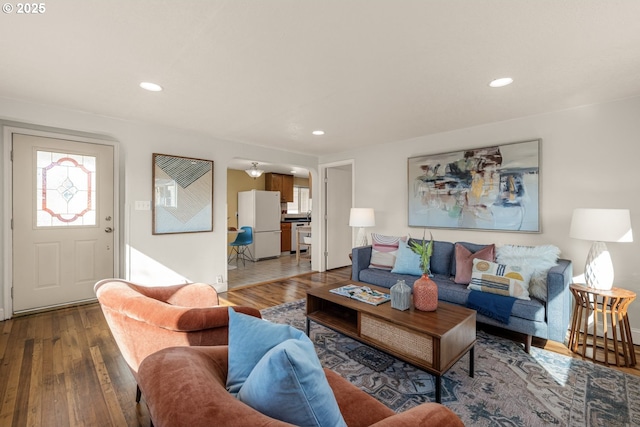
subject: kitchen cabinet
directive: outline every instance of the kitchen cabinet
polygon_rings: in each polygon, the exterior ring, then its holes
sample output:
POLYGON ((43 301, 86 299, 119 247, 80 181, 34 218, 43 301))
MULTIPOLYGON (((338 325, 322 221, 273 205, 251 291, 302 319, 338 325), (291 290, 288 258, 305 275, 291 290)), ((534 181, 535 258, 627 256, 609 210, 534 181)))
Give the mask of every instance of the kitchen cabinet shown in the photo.
POLYGON ((273 173, 265 173, 265 191, 280 191, 282 196, 282 181, 283 183, 282 175, 273 173))
POLYGON ((291 234, 291 223, 281 223, 281 252, 289 252, 292 250, 291 241, 292 241, 291 234))
POLYGON ((281 202, 293 202, 293 176, 289 175, 273 173, 265 173, 265 191, 279 191, 281 194, 281 202))
POLYGON ((294 202, 294 183, 293 185, 294 180, 292 175, 283 175, 282 194, 282 202, 294 202))

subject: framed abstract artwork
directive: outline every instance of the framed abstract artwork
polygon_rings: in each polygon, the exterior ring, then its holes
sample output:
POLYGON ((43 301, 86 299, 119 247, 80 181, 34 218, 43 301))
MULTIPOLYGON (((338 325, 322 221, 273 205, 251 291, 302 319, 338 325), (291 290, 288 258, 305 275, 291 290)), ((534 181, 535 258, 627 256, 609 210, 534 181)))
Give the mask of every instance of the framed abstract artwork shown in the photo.
POLYGON ((540 232, 539 203, 539 169, 540 139, 437 154, 412 157, 408 159, 408 225, 423 227, 528 232, 540 232))
POLYGON ((213 161, 153 153, 153 234, 191 233, 196 232, 208 232, 213 231, 213 161))

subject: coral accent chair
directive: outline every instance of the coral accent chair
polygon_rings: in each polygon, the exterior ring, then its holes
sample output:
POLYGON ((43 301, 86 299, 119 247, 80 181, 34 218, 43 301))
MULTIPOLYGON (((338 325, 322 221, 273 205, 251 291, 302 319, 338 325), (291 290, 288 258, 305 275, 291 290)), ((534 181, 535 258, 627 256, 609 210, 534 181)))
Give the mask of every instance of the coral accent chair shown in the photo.
MULTIPOLYGON (((228 367, 228 346, 210 347, 178 347, 164 349, 146 358, 139 367, 139 385, 143 391, 154 427, 207 426, 244 427, 283 427, 292 425, 269 417, 255 410, 234 397, 225 389, 228 367)), ((423 427, 430 426, 453 427, 465 427, 458 416, 445 406, 435 403, 425 403, 398 414, 332 371, 325 369, 324 371, 346 424, 350 427, 423 427)))
MULTIPOLYGON (((134 377, 138 382, 138 369, 142 361, 149 355, 167 347, 182 346, 212 346, 228 344, 228 307, 219 305, 218 294, 212 286, 201 283, 195 283, 161 287, 150 287, 139 285, 120 279, 105 279, 96 283, 94 289, 109 327, 121 353, 130 368, 134 377)), ((233 307, 235 311, 261 318, 259 310, 249 307, 233 307)), ((140 401, 140 388, 137 389, 136 401, 140 401)))

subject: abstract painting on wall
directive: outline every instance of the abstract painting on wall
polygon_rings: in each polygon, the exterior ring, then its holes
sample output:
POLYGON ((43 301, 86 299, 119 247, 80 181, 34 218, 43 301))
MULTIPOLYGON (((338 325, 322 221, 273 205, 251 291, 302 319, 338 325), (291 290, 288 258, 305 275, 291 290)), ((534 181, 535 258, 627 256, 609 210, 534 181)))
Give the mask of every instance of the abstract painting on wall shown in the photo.
POLYGON ((213 230, 213 161, 158 154, 153 153, 153 234, 189 233, 194 232, 207 232, 213 230))
POLYGON ((539 207, 539 161, 540 139, 528 141, 408 158, 408 226, 527 232, 540 232, 539 207))

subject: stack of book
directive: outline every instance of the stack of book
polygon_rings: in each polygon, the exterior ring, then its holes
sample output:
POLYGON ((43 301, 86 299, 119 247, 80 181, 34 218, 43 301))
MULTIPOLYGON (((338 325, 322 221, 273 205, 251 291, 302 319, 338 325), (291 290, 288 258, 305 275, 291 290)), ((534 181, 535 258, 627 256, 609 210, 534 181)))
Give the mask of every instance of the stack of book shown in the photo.
POLYGON ((330 292, 357 300, 363 302, 374 305, 379 305, 388 301, 390 301, 390 295, 372 289, 366 286, 348 285, 329 290, 330 292))

